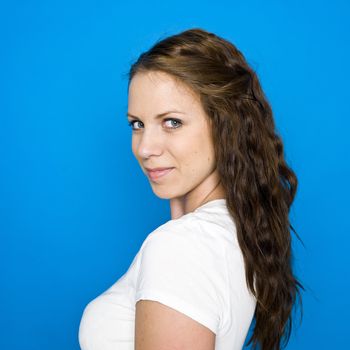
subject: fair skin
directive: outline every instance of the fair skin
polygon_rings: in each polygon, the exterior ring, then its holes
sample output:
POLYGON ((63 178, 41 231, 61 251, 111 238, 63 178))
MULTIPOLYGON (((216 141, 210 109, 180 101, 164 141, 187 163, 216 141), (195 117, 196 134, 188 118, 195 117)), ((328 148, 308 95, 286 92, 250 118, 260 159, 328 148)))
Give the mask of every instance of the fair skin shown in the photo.
MULTIPOLYGON (((149 179, 153 191, 158 197, 170 200, 171 218, 176 219, 192 211, 211 200, 225 198, 225 194, 217 173, 215 161, 214 149, 210 131, 210 124, 197 95, 183 83, 178 82, 171 76, 164 72, 139 72, 133 77, 129 85, 128 104, 128 120, 133 123, 132 142, 132 151, 143 171, 149 179), (147 172, 145 168, 172 167, 172 171, 159 179, 151 179, 147 172), (158 118, 156 116, 173 110, 158 118)), ((215 335, 211 330, 187 316, 158 302, 149 300, 141 300, 136 303, 135 336, 135 350, 188 350, 213 350, 215 346, 215 335)))

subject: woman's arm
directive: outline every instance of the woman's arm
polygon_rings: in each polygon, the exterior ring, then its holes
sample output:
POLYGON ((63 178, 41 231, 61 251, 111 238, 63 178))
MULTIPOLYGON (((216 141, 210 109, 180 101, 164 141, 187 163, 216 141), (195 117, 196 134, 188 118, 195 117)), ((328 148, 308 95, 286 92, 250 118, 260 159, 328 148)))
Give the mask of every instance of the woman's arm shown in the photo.
POLYGON ((208 328, 182 313, 163 304, 156 301, 146 300, 140 300, 136 303, 135 326, 135 350, 215 350, 215 334, 208 328))

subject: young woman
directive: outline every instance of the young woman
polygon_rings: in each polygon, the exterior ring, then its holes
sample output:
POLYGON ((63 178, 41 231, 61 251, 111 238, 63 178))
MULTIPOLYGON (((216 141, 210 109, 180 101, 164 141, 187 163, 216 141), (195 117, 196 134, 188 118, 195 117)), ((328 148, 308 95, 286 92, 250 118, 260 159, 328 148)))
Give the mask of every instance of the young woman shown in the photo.
POLYGON ((282 340, 289 341, 292 324, 292 310, 302 286, 292 273, 291 234, 288 214, 296 192, 297 178, 285 162, 282 141, 276 132, 271 108, 262 90, 257 77, 241 53, 233 44, 214 34, 198 28, 185 31, 159 41, 149 50, 141 55, 132 66, 129 75, 128 122, 132 128, 132 151, 158 197, 170 200, 171 219, 148 235, 126 273, 108 290, 87 305, 80 324, 79 339, 82 350, 188 350, 235 350, 242 349, 250 324, 254 322, 253 333, 249 343, 264 350, 281 349, 282 340))

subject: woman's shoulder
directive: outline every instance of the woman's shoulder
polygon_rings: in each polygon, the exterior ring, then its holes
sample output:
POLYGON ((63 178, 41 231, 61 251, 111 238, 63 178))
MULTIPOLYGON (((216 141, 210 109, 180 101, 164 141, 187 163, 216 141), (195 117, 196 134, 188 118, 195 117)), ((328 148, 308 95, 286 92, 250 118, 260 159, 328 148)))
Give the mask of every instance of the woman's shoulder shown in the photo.
POLYGON ((209 248, 218 248, 223 245, 228 246, 238 246, 236 235, 236 227, 227 209, 208 207, 204 208, 204 207, 184 215, 177 219, 172 219, 161 225, 149 234, 145 240, 144 245, 151 241, 159 241, 170 246, 179 242, 185 244, 189 244, 193 243, 193 247, 205 246, 209 248))
POLYGON ((145 240, 141 250, 141 271, 145 274, 150 271, 157 273, 161 273, 164 269, 174 275, 182 275, 180 276, 207 274, 211 270, 214 279, 221 279, 223 282, 226 278, 226 271, 227 257, 224 240, 225 234, 220 226, 212 222, 207 222, 196 213, 193 212, 175 220, 170 220, 149 234, 145 240))

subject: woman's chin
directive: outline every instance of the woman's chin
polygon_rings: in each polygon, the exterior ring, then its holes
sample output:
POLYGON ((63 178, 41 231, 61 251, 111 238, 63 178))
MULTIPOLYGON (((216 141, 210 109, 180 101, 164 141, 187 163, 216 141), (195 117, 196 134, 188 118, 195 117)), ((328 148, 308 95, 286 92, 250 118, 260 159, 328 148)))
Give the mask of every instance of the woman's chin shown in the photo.
POLYGON ((170 199, 176 197, 177 195, 176 193, 170 190, 169 191, 169 186, 160 186, 157 184, 152 184, 151 182, 151 186, 154 194, 158 197, 162 199, 170 199))

